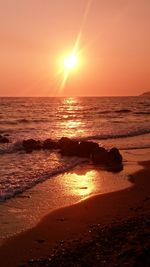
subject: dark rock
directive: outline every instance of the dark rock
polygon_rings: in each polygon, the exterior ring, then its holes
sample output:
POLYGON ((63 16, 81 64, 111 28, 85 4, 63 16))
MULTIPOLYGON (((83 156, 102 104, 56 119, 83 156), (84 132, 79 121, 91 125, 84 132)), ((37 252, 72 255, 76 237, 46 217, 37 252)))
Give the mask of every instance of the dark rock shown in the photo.
POLYGON ((58 142, 58 145, 60 149, 62 149, 67 146, 72 142, 73 142, 70 138, 66 137, 62 137, 58 142))
POLYGON ((59 144, 60 152, 62 155, 71 156, 86 157, 90 158, 89 157, 99 149, 99 145, 97 143, 84 141, 78 141, 72 140, 66 137, 64 137, 60 139, 58 143, 59 144))
POLYGON ((119 172, 123 170, 122 158, 123 160, 122 156, 117 148, 113 147, 115 148, 110 149, 110 151, 108 153, 109 163, 107 167, 107 170, 110 171, 115 172, 119 172))
POLYGON ((1 135, 0 136, 0 143, 9 143, 9 139, 8 138, 1 135))
POLYGON ((109 159, 111 163, 115 163, 120 164, 122 163, 122 156, 117 148, 113 147, 115 148, 110 149, 109 153, 108 151, 109 155, 109 159))
POLYGON ((98 147, 100 148, 94 153, 93 153, 91 158, 94 164, 103 165, 105 165, 106 166, 108 171, 119 172, 123 169, 122 160, 122 156, 117 148, 113 148, 109 151, 102 147, 98 147))
POLYGON ((23 140, 22 144, 23 146, 23 147, 27 153, 30 153, 34 150, 40 150, 42 148, 41 143, 40 141, 37 141, 33 139, 26 139, 28 140, 23 140))
POLYGON ((67 139, 65 143, 61 143, 60 150, 61 155, 66 156, 79 156, 78 147, 79 145, 78 141, 68 140, 67 139))
POLYGON ((94 164, 100 164, 104 165, 109 163, 109 159, 108 152, 105 148, 101 147, 99 147, 99 149, 94 153, 93 153, 91 158, 94 164))
POLYGON ((110 163, 106 168, 108 172, 109 171, 115 173, 121 172, 123 169, 123 164, 122 163, 118 164, 113 163, 115 164, 110 163))
POLYGON ((45 150, 57 149, 58 147, 58 143, 54 141, 51 139, 46 139, 43 143, 42 149, 43 148, 45 150))
POLYGON ((68 156, 74 156, 76 148, 78 144, 78 142, 70 139, 71 138, 63 137, 58 141, 58 147, 59 145, 61 155, 68 156))
MULTIPOLYGON (((56 149, 60 149, 60 154, 63 156, 74 156, 88 158, 92 160, 93 164, 104 165, 109 170, 107 171, 112 171, 117 172, 122 170, 123 169, 122 164, 122 156, 117 148, 113 148, 108 151, 104 148, 99 146, 97 143, 88 141, 79 141, 71 139, 67 137, 63 137, 57 142, 51 139, 47 139, 43 142, 32 139, 23 140, 22 145, 26 153, 30 153, 34 150, 38 150, 42 149, 47 150, 56 149)), ((1 139, 5 137, 0 136, 1 139)))
POLYGON ((80 143, 79 141, 78 149, 78 153, 79 155, 77 156, 86 157, 91 157, 92 155, 93 154, 97 152, 98 150, 99 152, 99 146, 98 144, 93 142, 81 141, 80 143))

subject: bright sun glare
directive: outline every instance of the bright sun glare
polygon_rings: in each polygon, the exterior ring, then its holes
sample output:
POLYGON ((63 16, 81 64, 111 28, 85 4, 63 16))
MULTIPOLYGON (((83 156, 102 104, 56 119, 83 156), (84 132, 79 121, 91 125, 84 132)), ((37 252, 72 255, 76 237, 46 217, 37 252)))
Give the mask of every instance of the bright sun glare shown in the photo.
POLYGON ((59 88, 60 92, 64 88, 67 81, 72 72, 76 72, 76 70, 80 67, 80 63, 81 61, 77 52, 76 52, 74 48, 73 50, 75 51, 73 51, 67 54, 60 57, 60 73, 62 76, 62 82, 61 80, 59 88))
POLYGON ((77 64, 77 56, 75 54, 71 54, 71 55, 66 56, 64 60, 64 67, 66 70, 70 70, 75 68, 77 64))

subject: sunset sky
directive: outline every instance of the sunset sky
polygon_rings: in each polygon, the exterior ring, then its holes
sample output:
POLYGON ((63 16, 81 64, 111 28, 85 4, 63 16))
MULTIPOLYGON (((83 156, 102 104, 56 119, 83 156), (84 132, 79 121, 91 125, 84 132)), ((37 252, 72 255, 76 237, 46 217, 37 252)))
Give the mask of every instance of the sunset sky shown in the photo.
POLYGON ((145 91, 150 90, 150 0, 58 0, 0 0, 0 77, 0 95, 5 96, 101 96, 118 95, 137 95, 145 91), (77 38, 79 42, 77 47, 78 63, 76 68, 70 72, 64 85, 62 87, 64 72, 59 70, 63 67, 62 56, 74 48, 77 38))

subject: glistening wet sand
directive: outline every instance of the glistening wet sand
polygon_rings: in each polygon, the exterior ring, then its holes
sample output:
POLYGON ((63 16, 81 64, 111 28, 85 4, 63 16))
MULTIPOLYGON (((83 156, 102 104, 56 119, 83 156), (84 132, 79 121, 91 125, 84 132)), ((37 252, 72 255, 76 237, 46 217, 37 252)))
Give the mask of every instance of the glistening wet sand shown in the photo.
POLYGON ((85 233, 89 232, 90 226, 94 224, 106 226, 115 221, 120 221, 131 220, 136 217, 137 218, 143 216, 148 218, 150 214, 150 201, 149 197, 150 193, 150 179, 149 181, 150 173, 150 162, 139 163, 145 168, 132 175, 133 186, 129 188, 120 191, 102 195, 94 196, 72 206, 60 209, 51 213, 47 216, 35 227, 10 239, 1 247, 0 254, 0 261, 2 262, 2 266, 16 266, 29 260, 44 257, 49 257, 52 252, 52 250, 56 245, 60 245, 60 241, 66 242, 79 238, 83 239, 85 233))

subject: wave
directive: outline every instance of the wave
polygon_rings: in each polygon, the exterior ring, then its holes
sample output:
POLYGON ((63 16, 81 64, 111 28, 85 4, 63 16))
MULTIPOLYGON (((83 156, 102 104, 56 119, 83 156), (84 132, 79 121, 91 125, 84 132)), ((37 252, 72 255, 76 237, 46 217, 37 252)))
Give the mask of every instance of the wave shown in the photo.
POLYGON ((112 110, 106 110, 102 111, 99 111, 98 114, 105 114, 112 113, 112 110))
POLYGON ((120 145, 119 149, 122 150, 132 150, 145 149, 149 149, 150 147, 150 145, 149 144, 145 145, 144 144, 139 146, 137 146, 139 145, 135 146, 121 147, 120 145))
POLYGON ((3 202, 17 195, 22 193, 27 190, 32 188, 33 187, 37 184, 43 182, 51 177, 56 175, 65 173, 65 172, 70 170, 74 168, 75 167, 80 164, 87 163, 88 161, 87 159, 75 158, 74 157, 73 162, 67 161, 70 162, 66 165, 61 167, 57 167, 57 168, 51 171, 46 172, 41 175, 42 176, 34 177, 30 177, 30 179, 26 180, 26 182, 25 183, 25 179, 22 184, 12 188, 12 187, 8 189, 2 193, 1 192, 0 198, 0 202, 3 202))
POLYGON ((128 113, 133 112, 129 109, 118 109, 120 110, 115 110, 115 113, 128 113))
POLYGON ((40 118, 42 119, 30 119, 32 120, 22 119, 18 120, 17 122, 22 123, 41 123, 45 122, 43 123, 48 122, 51 120, 44 118, 40 118))
POLYGON ((150 115, 150 111, 142 111, 138 112, 134 112, 134 114, 139 115, 150 115))
POLYGON ((3 125, 9 125, 7 124, 12 125, 16 125, 18 123, 14 120, 0 120, 0 124, 3 125))
POLYGON ((128 113, 133 112, 129 109, 121 109, 117 110, 103 110, 98 112, 99 116, 101 114, 107 114, 120 113, 128 113))
POLYGON ((117 133, 119 134, 114 133, 101 135, 93 135, 79 138, 77 139, 86 140, 104 140, 109 139, 124 138, 138 136, 148 134, 150 133, 150 129, 142 129, 138 130, 135 130, 130 132, 128 131, 125 133, 117 133))
POLYGON ((18 122, 21 123, 29 123, 29 120, 25 119, 20 119, 15 122, 18 123, 18 122))
POLYGON ((11 125, 26 124, 39 123, 43 123, 48 122, 51 120, 49 119, 44 118, 42 119, 43 118, 39 119, 32 119, 28 120, 30 119, 26 119, 22 118, 24 119, 10 120, 0 120, 0 124, 3 125, 11 125))
MULTIPOLYGON (((104 134, 92 135, 74 138, 74 139, 79 140, 102 140, 122 138, 134 137, 142 135, 149 134, 150 133, 150 129, 138 129, 140 130, 135 130, 129 131, 122 133, 116 133, 104 134)), ((13 143, 9 143, 4 145, 0 145, 0 153, 1 155, 7 153, 15 153, 21 151, 23 151, 22 140, 19 140, 13 143)))
POLYGON ((0 146, 0 153, 1 155, 5 154, 9 153, 7 154, 15 153, 22 150, 23 148, 22 144, 22 140, 18 141, 14 142, 16 143, 12 143, 4 144, 3 146, 3 143, 1 148, 0 146))

